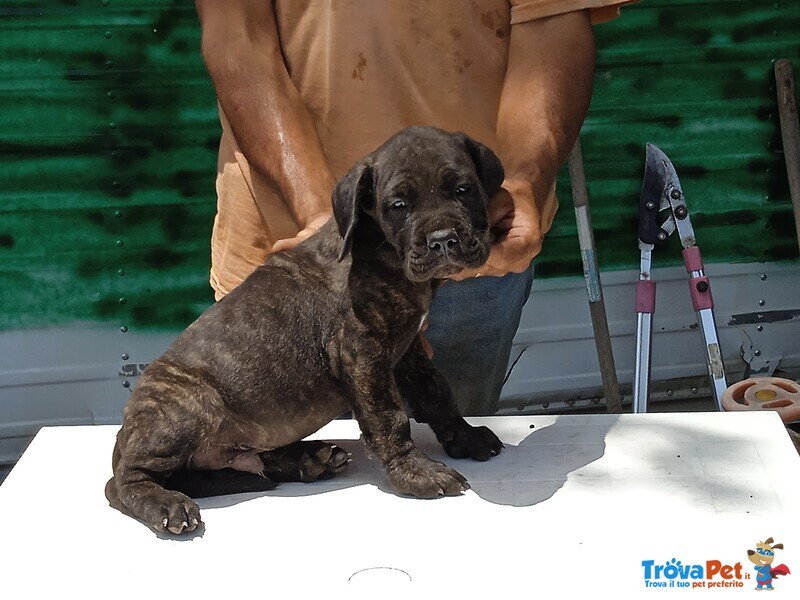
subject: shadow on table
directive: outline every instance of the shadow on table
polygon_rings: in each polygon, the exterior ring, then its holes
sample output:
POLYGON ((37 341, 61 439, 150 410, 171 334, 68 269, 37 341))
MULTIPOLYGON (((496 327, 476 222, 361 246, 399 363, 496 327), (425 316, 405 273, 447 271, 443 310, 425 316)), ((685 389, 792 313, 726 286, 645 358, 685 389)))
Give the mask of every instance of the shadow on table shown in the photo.
MULTIPOLYGON (((585 428, 575 426, 574 422, 557 420, 550 425, 531 430, 520 440, 505 440, 505 448, 498 456, 486 462, 450 458, 446 455, 428 427, 415 427, 413 436, 419 448, 435 460, 441 461, 463 474, 470 483, 473 492, 486 501, 507 506, 531 506, 550 499, 564 484, 570 474, 603 457, 605 447, 605 437, 617 419, 607 419, 601 425, 595 424, 585 428)), ((259 497, 296 497, 330 493, 362 485, 372 485, 387 493, 398 495, 390 485, 379 462, 368 459, 361 440, 343 440, 326 440, 338 445, 352 454, 352 460, 346 472, 332 479, 306 484, 296 483, 280 484, 274 490, 201 499, 199 503, 201 509, 227 507, 259 497)))

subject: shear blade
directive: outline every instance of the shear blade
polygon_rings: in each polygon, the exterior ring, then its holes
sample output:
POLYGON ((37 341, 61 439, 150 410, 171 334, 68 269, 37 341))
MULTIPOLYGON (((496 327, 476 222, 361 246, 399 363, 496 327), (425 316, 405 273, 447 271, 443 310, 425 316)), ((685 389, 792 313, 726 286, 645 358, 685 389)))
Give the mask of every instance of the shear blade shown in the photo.
MULTIPOLYGON (((665 153, 652 143, 646 143, 646 160, 645 181, 651 178, 653 186, 659 188, 660 194, 670 187, 680 188, 680 183, 674 167, 672 163, 665 153)), ((668 200, 663 208, 666 208, 669 204, 668 200)))
POLYGON ((649 143, 646 146, 646 162, 640 200, 639 225, 639 239, 641 243, 654 245, 664 242, 668 236, 675 231, 675 224, 671 214, 664 223, 659 224, 659 213, 670 208, 670 202, 666 192, 673 187, 679 188, 680 184, 675 169, 671 162, 663 152, 653 144, 649 143))

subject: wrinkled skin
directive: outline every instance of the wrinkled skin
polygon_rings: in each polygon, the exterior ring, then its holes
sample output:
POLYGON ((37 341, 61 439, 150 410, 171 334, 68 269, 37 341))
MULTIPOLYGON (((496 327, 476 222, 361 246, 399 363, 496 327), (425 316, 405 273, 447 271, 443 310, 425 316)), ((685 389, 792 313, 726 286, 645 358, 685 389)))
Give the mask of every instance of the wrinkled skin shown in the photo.
POLYGON ((269 489, 281 481, 310 481, 331 477, 347 468, 347 453, 330 443, 299 441, 348 410, 354 413, 371 456, 380 461, 398 493, 425 498, 460 494, 470 487, 458 472, 420 453, 412 441, 406 405, 416 420, 430 425, 450 457, 486 460, 500 451, 503 445, 488 428, 469 426, 459 413, 447 383, 425 354, 418 333, 440 280, 467 267, 481 266, 489 252, 489 236, 486 203, 503 181, 503 169, 492 151, 465 136, 419 127, 402 131, 355 166, 337 185, 333 195, 334 217, 318 233, 293 249, 272 256, 229 295, 207 310, 143 373, 125 409, 113 456, 113 477, 105 487, 109 504, 160 532, 189 533, 202 524, 199 509, 192 497, 269 489))

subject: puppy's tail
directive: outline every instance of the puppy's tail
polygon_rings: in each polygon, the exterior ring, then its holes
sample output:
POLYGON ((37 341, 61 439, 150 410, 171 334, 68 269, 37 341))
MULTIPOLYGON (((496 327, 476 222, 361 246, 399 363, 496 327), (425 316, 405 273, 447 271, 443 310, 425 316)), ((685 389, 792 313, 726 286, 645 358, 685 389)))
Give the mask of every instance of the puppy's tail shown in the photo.
POLYGON ((240 493, 258 492, 269 491, 276 487, 277 483, 265 477, 255 474, 232 469, 212 470, 185 470, 174 471, 165 479, 164 488, 181 492, 192 498, 200 498, 240 493))

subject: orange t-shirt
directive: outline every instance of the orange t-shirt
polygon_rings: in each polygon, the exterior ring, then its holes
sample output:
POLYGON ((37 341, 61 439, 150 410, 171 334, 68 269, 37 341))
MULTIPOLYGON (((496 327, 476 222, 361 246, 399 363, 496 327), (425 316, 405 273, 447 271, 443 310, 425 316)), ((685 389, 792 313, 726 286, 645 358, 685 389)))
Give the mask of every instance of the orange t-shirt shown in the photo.
MULTIPOLYGON (((412 125, 433 125, 447 130, 462 131, 491 148, 497 148, 496 125, 500 96, 506 71, 510 31, 514 24, 576 10, 591 9, 594 23, 615 17, 621 0, 444 0, 413 2, 361 0, 274 0, 276 22, 288 72, 313 118, 333 174, 337 178, 399 130, 412 125)), ((274 241, 294 236, 299 231, 288 209, 270 185, 250 169, 221 110, 222 131, 217 180, 218 209, 213 229, 211 283, 219 298, 231 290, 265 259, 274 241), (269 209, 262 215, 254 198, 269 209)), ((544 205, 542 231, 550 229, 558 204, 554 192, 544 205)))

